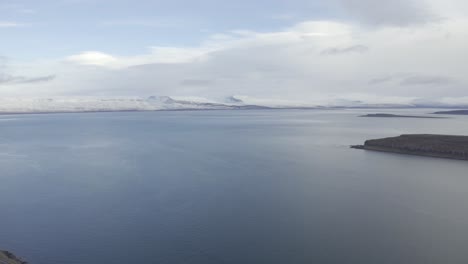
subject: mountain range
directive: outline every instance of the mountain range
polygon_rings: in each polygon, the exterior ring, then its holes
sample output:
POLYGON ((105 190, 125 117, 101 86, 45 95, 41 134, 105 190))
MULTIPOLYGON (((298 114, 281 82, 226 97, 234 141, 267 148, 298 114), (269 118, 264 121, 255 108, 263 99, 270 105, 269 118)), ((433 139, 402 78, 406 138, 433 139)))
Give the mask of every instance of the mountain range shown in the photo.
POLYGON ((254 109, 325 109, 348 108, 466 108, 468 105, 461 104, 423 103, 369 103, 353 100, 336 100, 333 102, 325 104, 300 104, 288 102, 277 102, 265 100, 251 100, 247 97, 231 96, 218 101, 201 98, 158 96, 150 96, 145 98, 141 97, 67 97, 45 98, 0 98, 0 113, 6 114, 10 113, 51 113, 84 112, 137 111, 188 110, 231 110, 254 109))

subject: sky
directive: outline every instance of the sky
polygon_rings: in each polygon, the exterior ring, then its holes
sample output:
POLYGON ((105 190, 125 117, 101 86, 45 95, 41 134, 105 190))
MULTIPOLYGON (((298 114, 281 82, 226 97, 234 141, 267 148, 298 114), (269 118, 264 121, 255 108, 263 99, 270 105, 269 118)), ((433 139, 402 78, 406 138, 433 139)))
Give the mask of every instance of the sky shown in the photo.
POLYGON ((464 0, 287 0, 226 1, 204 0, 194 1, 64 0, 0 0, 0 97, 104 96, 140 96, 161 95, 212 98, 221 98, 233 95, 259 99, 286 100, 297 102, 315 102, 333 99, 360 100, 376 102, 439 101, 468 101, 468 75, 464 72, 468 67, 468 2, 464 0))

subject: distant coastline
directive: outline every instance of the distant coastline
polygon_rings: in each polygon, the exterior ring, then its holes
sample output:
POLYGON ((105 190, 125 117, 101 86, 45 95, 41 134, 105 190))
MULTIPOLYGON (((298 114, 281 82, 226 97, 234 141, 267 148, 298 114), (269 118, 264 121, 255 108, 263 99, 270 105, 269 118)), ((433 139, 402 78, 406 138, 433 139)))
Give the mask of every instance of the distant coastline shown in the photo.
MULTIPOLYGON (((303 107, 237 107, 235 108, 191 108, 169 109, 156 109, 152 110, 136 109, 109 110, 104 109, 102 110, 81 110, 59 111, 16 111, 8 112, 10 111, 1 112, 0 110, 0 115, 23 115, 46 114, 59 114, 94 113, 108 113, 131 112, 172 112, 195 111, 213 111, 236 110, 240 111, 245 110, 323 110, 327 108, 303 107)), ((334 110, 334 108, 330 108, 329 110, 334 110)))
POLYGON ((426 116, 422 116, 404 115, 387 114, 383 113, 375 113, 377 114, 372 114, 362 115, 358 117, 363 117, 382 118, 414 118, 431 119, 442 119, 447 117, 442 117, 426 116))
POLYGON ((412 134, 408 135, 403 135, 396 137, 369 140, 365 141, 364 145, 359 145, 351 146, 351 148, 375 151, 414 155, 463 160, 468 160, 468 136, 439 135, 425 134, 412 134))
MULTIPOLYGON (((252 99, 247 97, 237 96, 232 96, 222 99, 209 99, 201 97, 181 97, 159 96, 151 96, 147 97, 66 97, 44 98, 7 98, 9 97, 0 98, 0 115, 37 114, 74 113, 128 112, 174 111, 225 110, 326 110, 369 109, 380 109, 379 111, 402 109, 442 109, 452 110, 457 108, 462 109, 467 106, 456 105, 401 104, 383 103, 378 104, 359 101, 353 101, 325 102, 322 104, 314 103, 310 104, 301 102, 261 99, 252 99)), ((417 115, 412 115, 384 114, 381 113, 377 114, 371 114, 366 117, 405 117, 418 118, 426 115, 421 114, 417 115)))
MULTIPOLYGON (((206 107, 201 106, 193 107, 162 108, 154 109, 143 109, 139 108, 131 109, 76 109, 66 110, 62 109, 50 110, 26 110, 16 111, 0 110, 0 115, 24 115, 47 114, 62 114, 85 113, 107 113, 130 112, 162 112, 173 111, 177 112, 184 111, 206 111, 239 110, 331 110, 329 111, 335 110, 358 109, 364 110, 365 109, 416 109, 411 107, 402 108, 382 107, 345 107, 339 106, 335 107, 317 106, 310 107, 294 106, 272 106, 246 105, 210 105, 206 107)), ((380 118, 410 118, 433 119, 444 119, 450 117, 434 116, 397 115, 395 114, 375 113, 377 114, 368 114, 359 116, 359 117, 380 118)), ((436 112, 435 114, 444 114, 447 112, 436 112)), ((452 114, 455 115, 465 115, 463 114, 452 114)))
POLYGON ((441 111, 435 112, 432 114, 448 115, 468 115, 468 110, 452 110, 450 111, 441 111))

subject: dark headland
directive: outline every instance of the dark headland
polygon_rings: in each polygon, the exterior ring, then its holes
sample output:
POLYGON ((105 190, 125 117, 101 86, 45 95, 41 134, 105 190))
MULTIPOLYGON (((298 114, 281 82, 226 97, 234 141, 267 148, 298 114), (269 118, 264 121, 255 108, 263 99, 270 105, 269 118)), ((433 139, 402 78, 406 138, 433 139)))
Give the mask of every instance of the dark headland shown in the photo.
POLYGON ((405 154, 453 159, 464 160, 468 160, 468 136, 439 135, 425 134, 410 134, 406 135, 403 135, 396 137, 369 140, 365 141, 364 145, 351 146, 352 148, 377 151, 405 154))
POLYGON ((0 264, 26 264, 28 263, 20 259, 10 252, 0 250, 0 264))
POLYGON ((454 110, 450 111, 441 111, 435 112, 432 114, 437 114, 454 115, 468 115, 468 110, 454 110))
POLYGON ((441 118, 445 118, 443 117, 424 116, 402 115, 389 114, 381 113, 375 113, 377 114, 372 114, 362 115, 359 117, 367 117, 386 118, 425 118, 423 119, 430 118, 428 119, 436 118, 440 119, 441 118))

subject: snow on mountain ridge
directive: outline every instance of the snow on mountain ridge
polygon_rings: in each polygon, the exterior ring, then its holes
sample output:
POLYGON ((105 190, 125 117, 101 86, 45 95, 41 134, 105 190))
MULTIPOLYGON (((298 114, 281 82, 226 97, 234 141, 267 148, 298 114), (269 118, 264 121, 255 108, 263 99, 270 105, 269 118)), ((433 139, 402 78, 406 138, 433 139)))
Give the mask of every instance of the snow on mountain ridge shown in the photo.
POLYGON ((144 111, 167 110, 202 109, 228 109, 232 106, 225 104, 179 100, 166 96, 151 96, 147 98, 133 97, 98 98, 92 97, 69 97, 47 98, 0 98, 0 113, 25 113, 48 112, 79 112, 102 111, 144 111))
POLYGON ((196 97, 180 97, 158 96, 151 96, 146 98, 140 97, 66 97, 44 98, 0 98, 0 113, 33 113, 56 112, 86 112, 109 111, 145 111, 168 110, 185 110, 246 109, 290 108, 360 108, 410 108, 414 107, 437 108, 463 108, 468 107, 468 98, 459 98, 457 99, 445 98, 430 101, 417 99, 404 102, 392 102, 387 103, 383 101, 374 102, 363 100, 355 100, 335 98, 322 104, 309 104, 283 100, 275 100, 255 98, 244 96, 231 96, 219 101, 196 97))

